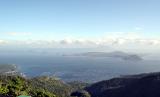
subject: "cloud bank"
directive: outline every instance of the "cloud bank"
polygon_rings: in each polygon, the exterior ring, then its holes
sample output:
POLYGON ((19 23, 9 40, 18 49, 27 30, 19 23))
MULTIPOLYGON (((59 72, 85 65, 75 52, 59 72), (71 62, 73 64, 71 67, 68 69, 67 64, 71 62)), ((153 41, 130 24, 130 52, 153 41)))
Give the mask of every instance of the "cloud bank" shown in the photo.
MULTIPOLYGON (((158 38, 152 37, 146 37, 143 35, 141 35, 138 33, 131 32, 127 33, 118 32, 114 32, 114 34, 112 34, 113 32, 111 34, 107 34, 102 36, 102 37, 86 39, 84 38, 79 39, 73 38, 66 38, 58 40, 51 39, 49 40, 22 40, 0 40, 0 44, 13 45, 22 45, 35 47, 37 46, 42 47, 40 46, 49 47, 85 47, 90 46, 94 47, 103 46, 126 46, 126 47, 130 45, 134 45, 135 47, 140 45, 143 46, 159 46, 160 44, 160 39, 158 38)), ((28 35, 28 33, 10 33, 13 35, 28 35)))
POLYGON ((5 44, 7 44, 9 42, 5 40, 0 40, 0 45, 5 44))

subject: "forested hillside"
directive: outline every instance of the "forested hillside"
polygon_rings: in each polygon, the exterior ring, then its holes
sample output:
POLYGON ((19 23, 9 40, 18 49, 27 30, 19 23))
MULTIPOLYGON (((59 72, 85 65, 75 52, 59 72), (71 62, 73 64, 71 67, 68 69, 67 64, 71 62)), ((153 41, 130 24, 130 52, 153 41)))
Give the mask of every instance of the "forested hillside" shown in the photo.
POLYGON ((69 84, 64 83, 64 82, 57 79, 53 77, 42 76, 40 77, 30 78, 26 78, 19 76, 15 75, 10 76, 2 75, 0 77, 0 97, 16 97, 20 95, 28 95, 32 97, 70 97, 71 92, 72 92, 78 89, 82 88, 80 84, 78 82, 74 84, 74 82, 69 84), (77 88, 76 86, 77 84, 77 88))
POLYGON ((102 81, 94 84, 90 86, 85 88, 85 90, 89 92, 91 96, 92 97, 160 97, 160 91, 159 93, 160 87, 160 73, 151 73, 147 74, 144 74, 129 76, 122 77, 118 78, 114 78, 110 80, 102 81))
POLYGON ((95 83, 90 85, 85 83, 75 81, 75 82, 66 83, 54 77, 43 76, 32 78, 20 77, 22 76, 14 75, 10 76, 6 75, 1 75, 0 78, 0 97, 16 97, 20 95, 27 95, 33 97, 160 97, 160 91, 159 93, 160 87, 160 73, 147 73, 149 74, 145 74, 126 76, 115 78, 95 83))

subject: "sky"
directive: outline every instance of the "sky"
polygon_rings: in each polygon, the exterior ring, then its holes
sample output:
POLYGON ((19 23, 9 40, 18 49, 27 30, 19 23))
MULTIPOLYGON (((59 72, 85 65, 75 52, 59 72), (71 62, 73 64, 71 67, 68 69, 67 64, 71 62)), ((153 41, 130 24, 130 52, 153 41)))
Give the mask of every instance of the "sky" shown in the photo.
POLYGON ((9 45, 11 46, 20 45, 25 47, 26 45, 31 46, 42 46, 44 45, 48 47, 68 47, 68 45, 71 47, 105 47, 122 48, 120 49, 129 48, 136 48, 143 49, 149 46, 151 50, 155 49, 160 50, 160 28, 159 30, 160 22, 160 1, 158 0, 1 0, 0 3, 0 46, 4 46, 9 45))

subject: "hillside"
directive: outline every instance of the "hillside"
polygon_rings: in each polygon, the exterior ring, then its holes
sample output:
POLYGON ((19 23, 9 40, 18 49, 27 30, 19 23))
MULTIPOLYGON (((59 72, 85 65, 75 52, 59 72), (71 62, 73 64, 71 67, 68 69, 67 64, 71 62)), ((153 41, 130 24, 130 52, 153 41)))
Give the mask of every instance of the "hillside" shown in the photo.
POLYGON ((90 85, 86 83, 76 81, 72 82, 66 83, 63 81, 51 76, 42 76, 30 78, 25 77, 18 74, 4 74, 0 75, 0 97, 16 97, 20 95, 28 95, 34 97, 160 97, 160 91, 159 93, 160 87, 160 73, 158 72, 156 73, 147 73, 135 75, 128 75, 99 82, 91 84, 90 85))
POLYGON ((110 80, 102 81, 94 84, 90 86, 85 88, 85 90, 89 92, 91 96, 92 97, 160 97, 160 91, 159 93, 160 87, 160 73, 150 73, 148 74, 144 74, 129 76, 119 78, 115 78, 110 80))
POLYGON ((33 97, 70 97, 71 92, 75 91, 76 90, 81 88, 80 85, 80 84, 72 82, 72 85, 65 83, 62 81, 55 79, 57 78, 44 76, 32 78, 26 78, 16 75, 0 75, 0 97, 17 97, 19 95, 29 95, 33 97), (76 86, 77 84, 77 88, 76 86))
POLYGON ((160 73, 148 73, 150 74, 145 74, 126 76, 118 78, 114 78, 109 80, 98 82, 87 87, 86 87, 88 84, 77 82, 66 83, 57 79, 53 77, 41 76, 42 77, 29 78, 25 78, 20 76, 14 75, 11 76, 3 75, 0 76, 0 97, 16 97, 19 95, 29 95, 33 97, 82 97, 159 97, 160 95, 159 88, 160 90, 160 73))

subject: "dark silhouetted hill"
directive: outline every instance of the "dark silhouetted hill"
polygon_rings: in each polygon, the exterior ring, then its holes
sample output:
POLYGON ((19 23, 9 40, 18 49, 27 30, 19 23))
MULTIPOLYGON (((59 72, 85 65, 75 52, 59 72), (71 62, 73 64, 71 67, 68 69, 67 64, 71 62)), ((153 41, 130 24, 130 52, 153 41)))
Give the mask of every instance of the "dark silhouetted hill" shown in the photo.
POLYGON ((160 87, 160 73, 151 73, 147 74, 143 74, 130 76, 126 76, 121 78, 116 78, 109 80, 99 82, 94 84, 90 86, 85 88, 85 90, 89 92, 91 96, 92 97, 160 97, 160 91, 159 93, 160 87))

